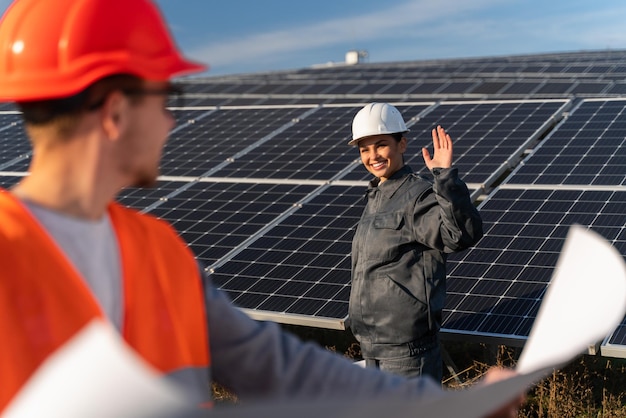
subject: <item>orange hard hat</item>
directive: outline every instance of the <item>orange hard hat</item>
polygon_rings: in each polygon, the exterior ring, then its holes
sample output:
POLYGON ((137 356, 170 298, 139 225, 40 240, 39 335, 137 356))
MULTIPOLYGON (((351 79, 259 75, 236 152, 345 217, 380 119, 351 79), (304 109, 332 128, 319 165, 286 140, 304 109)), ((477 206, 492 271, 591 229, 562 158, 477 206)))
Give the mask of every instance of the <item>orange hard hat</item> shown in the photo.
POLYGON ((97 80, 113 74, 131 74, 147 80, 166 81, 173 77, 205 70, 206 66, 186 59, 179 51, 157 6, 149 0, 16 0, 6 11, 0 22, 0 101, 25 101, 60 98, 70 96, 81 91, 97 80))

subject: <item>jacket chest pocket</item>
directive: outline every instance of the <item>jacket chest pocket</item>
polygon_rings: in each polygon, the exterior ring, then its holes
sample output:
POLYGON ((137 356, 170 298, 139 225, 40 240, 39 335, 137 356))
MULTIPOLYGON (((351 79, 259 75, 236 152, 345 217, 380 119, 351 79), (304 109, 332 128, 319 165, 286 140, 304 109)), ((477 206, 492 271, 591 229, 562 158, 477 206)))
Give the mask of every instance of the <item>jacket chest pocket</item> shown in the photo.
POLYGON ((384 214, 378 214, 374 217, 368 240, 366 244, 368 259, 385 260, 394 259, 399 252, 398 248, 402 241, 402 235, 404 224, 404 218, 402 213, 388 213, 384 214))
POLYGON ((378 229, 387 230, 385 229, 394 230, 400 230, 403 224, 403 217, 402 213, 389 213, 385 214, 379 214, 375 216, 373 222, 373 228, 378 229))

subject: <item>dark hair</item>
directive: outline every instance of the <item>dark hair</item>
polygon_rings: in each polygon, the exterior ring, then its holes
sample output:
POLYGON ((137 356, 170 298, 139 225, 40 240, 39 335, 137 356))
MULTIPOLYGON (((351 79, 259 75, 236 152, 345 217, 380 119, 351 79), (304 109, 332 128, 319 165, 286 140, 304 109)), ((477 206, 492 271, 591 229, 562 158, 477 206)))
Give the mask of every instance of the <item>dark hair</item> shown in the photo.
POLYGON ((113 90, 135 89, 140 88, 143 82, 142 79, 136 76, 128 74, 117 74, 100 79, 83 90, 71 96, 63 98, 42 100, 23 102, 18 102, 17 105, 23 115, 24 120, 27 125, 42 125, 50 123, 61 118, 71 118, 85 112, 96 110, 103 105, 106 98, 113 90))
POLYGON ((397 133, 389 134, 397 141, 395 142, 400 142, 403 137, 404 137, 404 133, 402 132, 397 133))

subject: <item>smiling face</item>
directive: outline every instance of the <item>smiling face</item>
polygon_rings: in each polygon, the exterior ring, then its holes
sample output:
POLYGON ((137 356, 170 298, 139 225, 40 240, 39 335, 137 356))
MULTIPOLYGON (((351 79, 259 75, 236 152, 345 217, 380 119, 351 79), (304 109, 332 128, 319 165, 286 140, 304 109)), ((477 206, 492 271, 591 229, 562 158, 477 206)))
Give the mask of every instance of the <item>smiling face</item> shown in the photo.
POLYGON ((359 140, 358 145, 361 160, 366 169, 372 174, 380 179, 381 183, 385 181, 404 166, 403 154, 406 150, 407 142, 404 136, 398 142, 392 135, 386 134, 367 137, 359 140))

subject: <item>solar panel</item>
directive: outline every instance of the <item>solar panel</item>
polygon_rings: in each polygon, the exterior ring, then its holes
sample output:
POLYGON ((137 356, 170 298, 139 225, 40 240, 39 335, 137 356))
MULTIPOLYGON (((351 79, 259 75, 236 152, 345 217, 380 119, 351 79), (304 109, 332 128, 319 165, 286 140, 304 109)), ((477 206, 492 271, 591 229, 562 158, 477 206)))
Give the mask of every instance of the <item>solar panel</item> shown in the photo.
POLYGON ((7 171, 12 171, 13 165, 18 162, 30 158, 30 144, 24 132, 20 114, 16 112, 7 112, 5 113, 0 113, 0 148, 2 151, 0 154, 0 170, 7 171))
POLYGON ((363 211, 365 187, 328 186, 317 190, 316 194, 298 206, 297 210, 270 229, 227 262, 214 268, 213 277, 218 286, 229 294, 235 303, 255 318, 302 325, 321 326, 343 330, 349 296, 350 274, 350 253, 353 230, 363 211))
POLYGON ((298 90, 302 88, 302 85, 298 85, 282 83, 269 83, 264 85, 260 85, 254 92, 256 94, 284 94, 293 93, 298 90))
POLYGON ((365 87, 363 82, 344 82, 344 83, 332 85, 330 88, 327 89, 322 93, 326 94, 335 95, 344 94, 348 94, 356 90, 365 88, 365 87))
POLYGON ((547 94, 552 94, 561 95, 567 93, 572 87, 574 83, 570 80, 567 81, 547 82, 534 92, 538 94, 542 95, 547 94))
MULTIPOLYGON (((626 358, 626 320, 621 323, 613 333, 601 344, 600 351, 603 356, 617 357, 622 358, 626 358)), ((624 252, 622 250, 622 255, 624 252)))
POLYGON ((3 112, 12 112, 17 111, 17 110, 16 106, 12 103, 0 103, 0 111, 3 112))
POLYGON ((10 188, 21 180, 23 176, 18 176, 6 175, 0 174, 0 188, 6 189, 10 188))
POLYGON ((579 82, 568 92, 571 94, 577 95, 596 94, 600 94, 606 90, 610 85, 610 83, 605 81, 603 82, 579 82))
POLYGON ((423 82, 416 85, 414 89, 411 90, 411 94, 415 94, 424 95, 433 94, 437 93, 448 84, 448 80, 440 80, 442 81, 427 82, 423 82))
POLYGON ((224 108, 209 110, 200 116, 196 115, 177 127, 173 133, 165 148, 161 164, 162 175, 173 176, 190 176, 195 177, 205 175, 218 167, 220 163, 225 163, 251 145, 267 136, 274 134, 278 129, 304 113, 306 109, 296 108, 224 108))
POLYGON ((260 83, 243 83, 237 84, 232 85, 229 89, 225 90, 224 93, 237 94, 253 94, 260 87, 260 83))
POLYGON ((535 92, 543 83, 542 81, 515 81, 506 86, 500 93, 502 95, 529 95, 535 92))
POLYGON ((469 81, 465 82, 461 81, 453 82, 448 83, 441 89, 437 90, 437 94, 462 94, 470 90, 478 82, 474 81, 469 81))
POLYGON ((394 83, 390 83, 388 88, 384 89, 381 93, 388 94, 407 94, 413 89, 417 86, 418 82, 398 82, 394 83))
POLYGON ((566 120, 544 140, 516 171, 510 182, 517 184, 603 185, 626 185, 626 120, 625 116, 626 100, 584 100, 580 106, 573 110, 566 120))
POLYGON ((617 83, 612 84, 606 94, 617 95, 622 95, 626 94, 626 83, 619 82, 615 82, 617 83))
POLYGON ((117 201, 124 205, 138 210, 144 212, 148 211, 154 206, 159 205, 178 192, 183 190, 191 184, 190 182, 182 182, 168 181, 160 180, 155 187, 145 188, 126 188, 121 191, 116 198, 117 201))
MULTIPOLYGON (((477 246, 464 252, 450 255, 448 265, 449 276, 447 290, 448 294, 443 323, 444 333, 453 335, 466 334, 493 338, 502 342, 520 344, 528 335, 562 247, 569 227, 575 223, 589 227, 603 236, 614 245, 626 250, 626 233, 624 229, 623 212, 617 213, 626 203, 626 190, 561 190, 552 188, 540 189, 509 189, 501 188, 489 196, 479 207, 484 221, 484 236, 477 246)), ((593 278, 589 277, 589 285, 593 287, 593 278)))
POLYGON ((148 207, 146 212, 170 222, 190 246, 199 260, 208 266, 225 257, 232 251, 294 208, 296 204, 314 190, 318 186, 312 185, 256 183, 248 183, 237 181, 229 182, 225 181, 215 182, 196 182, 184 183, 173 193, 168 193, 165 199, 159 198, 159 204, 148 207))
POLYGON ((473 94, 490 95, 495 95, 506 86, 511 82, 508 81, 486 81, 482 82, 472 89, 467 92, 473 94))
POLYGON ((350 93, 354 94, 376 94, 386 90, 389 86, 389 82, 375 82, 362 85, 350 93))

